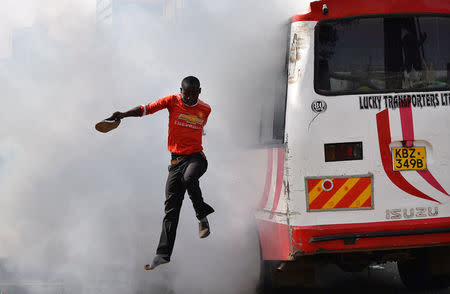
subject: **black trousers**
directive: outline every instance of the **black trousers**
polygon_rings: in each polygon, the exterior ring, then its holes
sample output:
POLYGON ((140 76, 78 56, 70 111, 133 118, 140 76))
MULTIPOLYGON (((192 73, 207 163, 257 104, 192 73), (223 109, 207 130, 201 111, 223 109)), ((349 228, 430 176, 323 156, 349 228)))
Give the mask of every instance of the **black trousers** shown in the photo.
POLYGON ((166 188, 165 215, 163 219, 162 230, 159 243, 157 250, 157 254, 163 256, 169 260, 173 250, 182 202, 186 191, 187 191, 192 202, 196 215, 199 220, 214 212, 213 208, 204 202, 199 184, 199 179, 207 170, 208 163, 201 153, 194 153, 183 158, 180 162, 169 166, 169 174, 167 179, 166 188))

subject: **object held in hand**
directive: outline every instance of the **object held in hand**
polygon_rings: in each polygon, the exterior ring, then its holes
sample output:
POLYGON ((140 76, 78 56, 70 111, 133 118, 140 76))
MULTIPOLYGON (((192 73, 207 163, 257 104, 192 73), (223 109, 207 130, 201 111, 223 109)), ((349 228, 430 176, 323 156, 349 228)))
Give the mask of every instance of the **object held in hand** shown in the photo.
POLYGON ((118 127, 120 123, 120 120, 110 120, 106 119, 96 124, 95 127, 96 130, 103 133, 106 133, 118 127))

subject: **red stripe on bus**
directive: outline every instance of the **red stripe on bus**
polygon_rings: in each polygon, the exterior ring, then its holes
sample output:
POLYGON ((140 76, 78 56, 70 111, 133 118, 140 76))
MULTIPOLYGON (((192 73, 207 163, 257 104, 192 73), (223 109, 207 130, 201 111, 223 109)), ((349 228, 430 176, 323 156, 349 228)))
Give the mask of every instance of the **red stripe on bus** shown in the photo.
MULTIPOLYGON (((415 140, 414 135, 414 125, 413 120, 412 107, 410 101, 410 97, 407 97, 409 104, 407 107, 400 107, 400 114, 403 137, 403 140, 406 141, 406 147, 413 147, 413 141, 415 140)), ((429 170, 418 170, 419 175, 424 179, 432 186, 439 191, 449 196, 450 196, 440 184, 434 177, 429 170)))
POLYGON ((302 21, 318 21, 328 19, 346 17, 359 15, 376 14, 410 13, 450 13, 450 9, 447 1, 414 0, 416 1, 405 0, 387 1, 388 0, 376 1, 346 0, 328 0, 326 1, 315 1, 310 3, 310 12, 305 14, 297 15, 293 16, 293 22, 302 21), (325 15, 322 12, 323 4, 327 4, 329 14, 325 15))
POLYGON ((413 147, 414 135, 413 117, 412 115, 411 102, 410 97, 406 98, 406 103, 409 103, 409 107, 400 107, 400 111, 401 125, 403 137, 403 141, 405 141, 407 147, 413 147))
POLYGON ((289 258, 290 250, 290 240, 289 229, 287 225, 268 221, 264 220, 257 220, 262 257, 265 260, 285 260, 289 258))
POLYGON ((361 178, 356 185, 352 187, 344 197, 338 202, 334 208, 348 208, 362 193, 368 186, 371 182, 371 178, 361 178))
POLYGON ((273 149, 271 148, 267 150, 267 163, 266 180, 264 189, 263 196, 258 206, 259 209, 263 209, 266 205, 268 200, 271 186, 272 175, 273 169, 273 149))
POLYGON ((402 176, 400 172, 393 170, 392 154, 389 145, 391 142, 390 126, 388 108, 376 114, 377 123, 377 127, 380 151, 383 167, 388 178, 399 188, 405 192, 416 197, 433 201, 440 203, 440 202, 423 193, 413 186, 402 176))
POLYGON ((434 177, 429 170, 418 170, 419 175, 423 178, 432 186, 436 189, 445 194, 448 196, 450 196, 447 192, 434 177))
MULTIPOLYGON (((330 191, 322 191, 317 197, 311 204, 309 204, 309 209, 320 209, 326 204, 329 199, 333 197, 333 196, 344 184, 348 179, 349 178, 335 178, 337 179, 333 179, 334 186, 332 190, 330 191)), ((309 198, 308 201, 309 202, 309 198)))
POLYGON ((283 184, 284 164, 284 148, 277 148, 278 152, 277 161, 277 176, 276 183, 274 200, 269 219, 272 219, 274 215, 274 211, 276 211, 280 199, 282 184, 283 184))

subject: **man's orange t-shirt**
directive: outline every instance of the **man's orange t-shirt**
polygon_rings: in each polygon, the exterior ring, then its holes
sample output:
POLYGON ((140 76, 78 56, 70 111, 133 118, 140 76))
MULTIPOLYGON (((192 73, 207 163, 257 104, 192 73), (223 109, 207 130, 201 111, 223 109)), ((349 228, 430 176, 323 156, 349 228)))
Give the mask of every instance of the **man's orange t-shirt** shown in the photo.
POLYGON ((184 104, 179 93, 178 95, 170 95, 148 104, 144 105, 140 105, 142 112, 142 116, 154 113, 162 109, 167 108, 169 112, 168 148, 170 152, 183 155, 187 155, 198 152, 203 151, 202 142, 202 138, 203 128, 206 123, 211 110, 209 105, 199 99, 197 104, 190 106, 184 104))

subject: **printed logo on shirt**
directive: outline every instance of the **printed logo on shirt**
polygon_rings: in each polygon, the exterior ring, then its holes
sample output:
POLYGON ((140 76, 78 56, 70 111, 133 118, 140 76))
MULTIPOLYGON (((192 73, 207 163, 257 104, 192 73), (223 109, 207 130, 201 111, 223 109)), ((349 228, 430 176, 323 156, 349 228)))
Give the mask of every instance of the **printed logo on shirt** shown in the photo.
POLYGON ((192 115, 180 114, 178 118, 179 119, 181 119, 189 123, 194 124, 203 124, 204 120, 194 115, 192 115))
POLYGON ((176 120, 175 122, 174 120, 174 124, 178 126, 185 127, 197 130, 201 130, 203 127, 203 126, 196 124, 192 124, 176 120))

